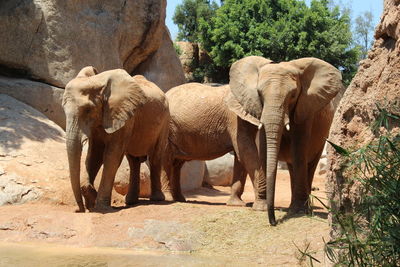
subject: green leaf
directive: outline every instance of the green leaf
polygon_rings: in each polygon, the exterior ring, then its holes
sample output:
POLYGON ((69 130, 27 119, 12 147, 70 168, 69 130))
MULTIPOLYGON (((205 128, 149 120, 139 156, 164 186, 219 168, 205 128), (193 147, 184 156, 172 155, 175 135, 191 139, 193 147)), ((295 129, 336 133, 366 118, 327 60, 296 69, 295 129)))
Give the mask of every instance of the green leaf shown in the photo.
POLYGON ((334 148, 336 152, 343 156, 348 156, 352 153, 342 147, 339 146, 328 140, 326 141, 334 148))

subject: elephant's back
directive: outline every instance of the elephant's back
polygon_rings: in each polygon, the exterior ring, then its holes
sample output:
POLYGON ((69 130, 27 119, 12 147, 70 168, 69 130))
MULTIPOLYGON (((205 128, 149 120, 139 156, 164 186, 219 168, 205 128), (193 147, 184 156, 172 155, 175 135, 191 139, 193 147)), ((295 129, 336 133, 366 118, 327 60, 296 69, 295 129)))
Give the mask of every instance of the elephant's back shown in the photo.
POLYGON ((213 107, 219 106, 224 103, 224 97, 228 94, 229 90, 229 85, 215 86, 206 85, 198 83, 188 83, 173 88, 169 90, 166 94, 169 104, 170 108, 172 112, 183 112, 187 109, 194 109, 199 110, 206 111, 213 107))

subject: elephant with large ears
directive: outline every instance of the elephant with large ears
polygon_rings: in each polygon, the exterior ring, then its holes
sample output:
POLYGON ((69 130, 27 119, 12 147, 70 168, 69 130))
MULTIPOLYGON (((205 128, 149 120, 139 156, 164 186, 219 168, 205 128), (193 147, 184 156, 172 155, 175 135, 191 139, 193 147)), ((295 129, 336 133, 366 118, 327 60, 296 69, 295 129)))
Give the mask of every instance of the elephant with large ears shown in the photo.
POLYGON ((244 111, 259 120, 262 125, 261 133, 265 138, 260 138, 261 158, 265 172, 266 182, 259 186, 266 186, 268 216, 271 225, 276 225, 274 209, 275 185, 278 159, 287 162, 290 174, 292 195, 290 209, 296 212, 307 208, 313 176, 326 139, 328 135, 334 112, 332 100, 343 87, 340 71, 325 61, 315 58, 303 58, 286 62, 274 63, 262 57, 254 56, 249 56, 235 62, 230 68, 230 84, 231 92, 240 104, 240 109, 236 106, 230 106, 231 110, 239 114, 244 111))
POLYGON ((160 175, 162 164, 162 154, 164 150, 168 134, 169 110, 167 101, 163 92, 153 83, 139 75, 132 77, 123 69, 110 70, 100 73, 93 67, 89 66, 82 69, 74 79, 69 82, 66 86, 63 98, 63 106, 66 116, 66 135, 69 166, 72 189, 78 206, 77 212, 85 212, 85 207, 90 210, 107 210, 111 208, 111 194, 116 173, 124 154, 128 158, 130 169, 130 185, 126 199, 126 204, 132 204, 138 201, 140 164, 148 157, 150 165, 152 200, 163 200, 164 196, 161 191, 160 175), (80 179, 80 164, 82 145, 85 140, 89 141, 86 162, 86 167, 83 171, 83 180, 80 179), (100 184, 97 193, 93 184, 101 165, 104 165, 100 184), (82 194, 85 200, 85 206, 82 199, 82 194))

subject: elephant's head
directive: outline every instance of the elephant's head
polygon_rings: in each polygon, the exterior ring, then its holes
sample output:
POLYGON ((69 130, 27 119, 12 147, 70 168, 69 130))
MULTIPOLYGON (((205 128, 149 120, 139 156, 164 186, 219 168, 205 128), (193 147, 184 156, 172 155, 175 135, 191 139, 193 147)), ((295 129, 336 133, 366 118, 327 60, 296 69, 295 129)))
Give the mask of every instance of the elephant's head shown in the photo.
POLYGON ((279 63, 274 63, 262 57, 250 56, 235 62, 230 69, 230 86, 232 94, 240 105, 231 105, 230 109, 239 115, 242 110, 259 120, 265 131, 266 153, 266 174, 267 200, 269 220, 271 225, 276 225, 274 213, 274 195, 278 155, 281 138, 285 123, 285 118, 289 118, 290 128, 302 124, 313 118, 313 114, 325 107, 340 90, 342 86, 340 71, 326 62, 316 58, 305 58, 279 63))
POLYGON ((71 182, 74 195, 79 207, 79 211, 84 211, 80 187, 80 161, 83 141, 88 138, 92 137, 93 129, 104 129, 104 135, 113 133, 123 127, 126 121, 134 115, 135 111, 142 103, 146 99, 140 85, 143 77, 139 76, 132 77, 125 71, 120 69, 107 71, 98 74, 96 69, 90 66, 82 69, 75 78, 66 85, 62 103, 66 116, 66 132, 67 148, 71 182))

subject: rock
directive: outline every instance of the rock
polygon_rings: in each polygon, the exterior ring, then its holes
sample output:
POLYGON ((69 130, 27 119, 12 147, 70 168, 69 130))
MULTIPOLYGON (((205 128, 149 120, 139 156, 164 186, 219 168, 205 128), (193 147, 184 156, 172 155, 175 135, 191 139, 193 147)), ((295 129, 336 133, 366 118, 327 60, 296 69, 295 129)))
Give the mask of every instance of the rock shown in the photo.
POLYGON ((55 169, 54 166, 68 166, 65 144, 64 131, 53 122, 48 119, 41 113, 29 106, 7 95, 0 94, 0 154, 4 156, 7 160, 1 162, 2 167, 5 174, 1 175, 0 182, 2 183, 1 198, 1 204, 10 203, 20 203, 33 200, 38 199, 44 196, 48 197, 52 190, 59 199, 63 191, 61 188, 67 189, 72 201, 72 195, 68 179, 63 183, 58 182, 63 178, 68 177, 68 167, 61 171, 55 169), (38 181, 34 185, 30 182, 33 180, 38 181), (39 188, 49 188, 49 190, 39 190, 39 188), (39 164, 35 162, 43 162, 39 164))
MULTIPOLYGON (((376 103, 381 104, 382 107, 389 103, 395 104, 395 100, 399 101, 400 89, 399 91, 400 77, 400 48, 399 44, 400 32, 400 18, 399 0, 385 0, 384 9, 380 24, 376 27, 375 40, 372 48, 368 53, 367 58, 361 62, 357 73, 346 91, 339 105, 332 124, 329 140, 338 145, 345 148, 357 149, 374 139, 374 135, 371 131, 371 124, 376 118, 376 103)), ((328 195, 333 211, 342 211, 351 212, 357 204, 359 197, 358 183, 349 183, 347 178, 343 174, 342 163, 339 156, 329 145, 327 151, 328 156, 327 189, 328 195)), ((332 224, 332 230, 335 230, 334 221, 332 224)))
POLYGON ((63 89, 39 82, 32 81, 24 79, 8 78, 9 77, 0 76, 0 93, 8 95, 30 106, 44 114, 48 118, 61 127, 65 129, 65 115, 61 103, 64 91, 63 89))
POLYGON ((234 156, 230 153, 228 153, 223 156, 219 158, 213 160, 205 161, 205 168, 204 181, 211 185, 216 186, 230 186, 232 181, 233 176, 234 156))
POLYGON ((191 251, 196 249, 199 245, 198 241, 199 233, 193 231, 193 227, 187 223, 180 223, 172 221, 162 221, 150 219, 145 221, 143 228, 138 228, 132 227, 128 228, 128 236, 133 239, 142 239, 150 237, 157 242, 165 245, 165 247, 172 251, 191 251))
POLYGON ((168 30, 164 24, 166 0, 120 0, 114 1, 98 0, 65 2, 56 0, 42 1, 23 0, 16 3, 9 1, 0 2, 0 30, 4 37, 0 43, 0 73, 15 79, 0 76, 0 93, 8 94, 40 111, 60 126, 65 130, 65 117, 61 104, 63 89, 67 82, 77 75, 82 67, 89 65, 96 67, 100 72, 111 69, 122 68, 133 74, 142 74, 165 91, 175 86, 182 84, 185 80, 182 68, 172 43, 168 30), (72 46, 71 37, 74 41, 72 46))
POLYGON ((165 27, 162 40, 161 45, 158 50, 139 66, 134 72, 136 74, 140 74, 144 76, 148 79, 156 84, 165 92, 171 88, 179 85, 185 83, 185 78, 181 63, 178 58, 172 43, 171 39, 170 34, 167 28, 165 27))
MULTIPOLYGON (((129 176, 130 172, 129 164, 126 158, 124 158, 119 169, 118 169, 114 183, 114 187, 115 191, 122 195, 126 195, 128 191, 129 180, 129 176)), ((146 163, 142 163, 140 173, 140 191, 139 196, 145 198, 150 197, 151 193, 150 176, 150 172, 148 167, 146 163)))
POLYGON ((30 201, 36 200, 41 196, 41 192, 38 188, 28 185, 24 185, 19 177, 13 174, 8 175, 3 175, 0 180, 0 206, 8 204, 21 204, 30 201))
POLYGON ((194 81, 193 72, 199 65, 199 47, 197 43, 186 42, 180 41, 182 42, 176 42, 177 46, 179 47, 180 51, 179 59, 182 65, 185 77, 188 82, 190 81, 194 81))
POLYGON ((122 68, 131 72, 159 48, 162 39, 165 18, 166 0, 125 0, 109 1, 105 0, 73 1, 59 1, 55 0, 41 1, 22 0, 17 2, 11 1, 1 1, 0 6, 0 31, 3 37, 0 46, 0 63, 3 67, 4 72, 36 79, 60 87, 64 87, 68 81, 75 77, 81 68, 88 65, 95 66, 100 72, 111 69, 122 68))
POLYGON ((181 188, 183 192, 192 190, 201 187, 204 175, 205 169, 205 165, 204 161, 200 161, 194 160, 193 161, 189 161, 184 164, 181 170, 181 188))
POLYGON ((325 144, 324 148, 322 153, 318 164, 316 170, 316 174, 319 175, 324 175, 326 174, 328 170, 327 159, 327 155, 326 148, 327 150, 327 145, 325 144))
MULTIPOLYGON (((205 165, 203 161, 191 161, 185 163, 181 170, 181 187, 183 191, 189 191, 201 187, 202 182, 204 174, 205 165)), ((118 171, 115 179, 114 186, 115 191, 122 195, 126 195, 128 190, 129 180, 129 164, 125 158, 124 158, 118 171)), ((140 181, 140 197, 150 197, 151 193, 150 176, 150 172, 146 162, 141 164, 140 181)))

